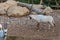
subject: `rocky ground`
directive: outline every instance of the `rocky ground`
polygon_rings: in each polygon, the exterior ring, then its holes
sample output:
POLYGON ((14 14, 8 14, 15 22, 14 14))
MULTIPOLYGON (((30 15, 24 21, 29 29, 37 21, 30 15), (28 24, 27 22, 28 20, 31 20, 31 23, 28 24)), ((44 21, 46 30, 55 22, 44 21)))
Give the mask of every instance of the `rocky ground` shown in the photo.
POLYGON ((55 25, 56 24, 53 28, 51 25, 51 29, 48 29, 48 23, 40 23, 40 27, 39 31, 35 30, 37 29, 36 25, 37 27, 37 22, 36 21, 31 19, 31 20, 26 17, 18 18, 10 18, 2 16, 0 16, 0 22, 2 22, 2 25, 5 27, 3 28, 8 28, 8 35, 12 35, 20 37, 16 40, 21 40, 19 39, 24 40, 60 40, 60 11, 59 13, 60 10, 56 11, 58 10, 53 11, 56 13, 50 15, 54 16, 53 17, 55 21, 55 25), (7 23, 8 23, 8 24, 7 25, 7 23), (6 27, 6 26, 7 26, 8 27, 6 27))

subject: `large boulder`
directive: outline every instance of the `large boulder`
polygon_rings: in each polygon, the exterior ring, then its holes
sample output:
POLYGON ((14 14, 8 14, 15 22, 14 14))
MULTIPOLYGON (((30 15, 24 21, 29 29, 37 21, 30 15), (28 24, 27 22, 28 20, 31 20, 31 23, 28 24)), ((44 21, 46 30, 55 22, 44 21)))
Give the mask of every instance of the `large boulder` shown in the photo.
POLYGON ((13 0, 9 0, 5 2, 7 5, 12 6, 17 6, 17 2, 13 0))
POLYGON ((6 13, 6 11, 5 10, 0 8, 0 15, 5 15, 6 13))
POLYGON ((0 3, 0 14, 6 14, 7 9, 12 6, 17 6, 17 2, 12 0, 9 0, 3 3, 0 3))
POLYGON ((9 0, 3 3, 0 3, 0 8, 7 10, 9 7, 13 6, 17 6, 17 2, 12 0, 9 1, 9 0))
POLYGON ((15 6, 16 7, 11 7, 7 10, 8 16, 20 17, 25 15, 29 14, 29 10, 25 7, 15 6))

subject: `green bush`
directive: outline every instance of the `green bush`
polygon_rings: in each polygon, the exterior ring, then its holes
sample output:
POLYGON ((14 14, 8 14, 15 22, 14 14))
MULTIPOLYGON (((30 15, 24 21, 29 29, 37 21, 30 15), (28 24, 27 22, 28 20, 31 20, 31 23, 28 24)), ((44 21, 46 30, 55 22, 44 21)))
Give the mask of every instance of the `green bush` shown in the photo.
MULTIPOLYGON (((33 4, 34 3, 35 4, 39 4, 40 2, 40 0, 34 0, 33 4)), ((24 3, 28 3, 28 0, 15 0, 17 1, 24 2, 24 3)), ((45 0, 43 4, 48 5, 49 1, 50 0, 45 0)), ((50 5, 56 5, 56 3, 51 3, 50 1, 50 5)), ((29 0, 29 3, 32 3, 32 0, 29 0)), ((60 0, 58 0, 57 1, 60 5, 60 0)))
POLYGON ((60 0, 57 0, 57 1, 59 4, 60 6, 60 0))
MULTIPOLYGON (((28 3, 28 0, 15 0, 17 1, 24 2, 24 3, 28 3)), ((34 0, 33 4, 34 3, 35 4, 39 4, 39 1, 41 0, 34 0)), ((29 3, 32 3, 32 0, 29 0, 29 3)))

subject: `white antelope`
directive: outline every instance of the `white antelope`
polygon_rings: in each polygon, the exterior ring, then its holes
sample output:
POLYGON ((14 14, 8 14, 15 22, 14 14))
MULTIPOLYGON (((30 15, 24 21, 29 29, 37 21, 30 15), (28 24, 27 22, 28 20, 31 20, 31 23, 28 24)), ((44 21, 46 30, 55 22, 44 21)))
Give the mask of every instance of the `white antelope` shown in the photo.
POLYGON ((49 28, 50 30, 50 26, 54 26, 55 24, 54 20, 52 16, 42 15, 29 15, 30 19, 33 19, 37 21, 38 22, 37 26, 39 29, 39 23, 42 22, 48 22, 49 24, 49 28))

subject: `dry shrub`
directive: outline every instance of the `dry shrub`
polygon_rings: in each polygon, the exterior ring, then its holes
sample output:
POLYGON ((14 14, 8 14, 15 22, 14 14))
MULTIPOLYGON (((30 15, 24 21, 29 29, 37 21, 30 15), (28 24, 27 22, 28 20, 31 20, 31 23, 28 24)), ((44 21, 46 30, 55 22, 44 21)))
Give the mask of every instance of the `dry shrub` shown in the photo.
POLYGON ((53 11, 50 7, 46 7, 43 11, 43 13, 48 14, 53 13, 53 11))

